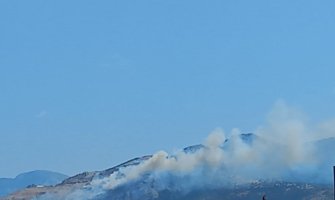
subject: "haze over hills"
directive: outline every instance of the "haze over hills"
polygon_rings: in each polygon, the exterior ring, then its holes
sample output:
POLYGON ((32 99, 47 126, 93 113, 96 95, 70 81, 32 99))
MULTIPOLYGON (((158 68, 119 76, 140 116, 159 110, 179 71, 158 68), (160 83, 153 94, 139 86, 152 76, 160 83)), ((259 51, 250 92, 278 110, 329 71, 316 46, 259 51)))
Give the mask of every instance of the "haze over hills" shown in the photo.
MULTIPOLYGON (((6 200, 13 199, 31 199, 36 198, 41 200, 62 199, 74 200, 79 199, 90 199, 103 200, 107 199, 118 200, 129 199, 133 200, 148 199, 168 200, 189 199, 206 199, 213 200, 221 198, 230 199, 259 199, 265 192, 270 199, 332 199, 333 192, 331 186, 332 182, 331 164, 335 162, 333 155, 335 151, 335 138, 330 138, 317 141, 312 144, 316 151, 311 163, 309 159, 293 163, 289 162, 285 166, 286 158, 276 163, 277 168, 269 170, 272 165, 262 167, 262 155, 252 155, 259 152, 251 148, 257 148, 266 140, 254 134, 240 134, 233 136, 228 139, 220 138, 219 134, 213 133, 203 144, 186 147, 181 151, 174 154, 168 154, 164 152, 159 152, 155 154, 136 158, 104 171, 86 172, 66 179, 61 183, 53 187, 29 188, 13 194, 2 199, 6 200), (254 156, 250 163, 244 155, 254 156), (242 161, 234 157, 238 154, 243 157, 242 161), (244 168, 241 162, 245 162, 244 168), (317 162, 313 161, 317 157, 317 162)), ((271 158, 267 158, 265 162, 275 162, 271 158)), ((277 148, 276 143, 270 143, 277 148)), ((287 146, 280 151, 286 151, 287 146)), ((281 159, 277 156, 274 160, 281 159)))
POLYGON ((68 176, 60 173, 43 170, 35 170, 37 171, 33 171, 20 174, 14 178, 0 178, 0 196, 4 196, 16 191, 20 189, 22 189, 30 185, 39 185, 48 186, 57 184, 61 182, 65 179, 69 177, 68 176))
POLYGON ((161 0, 111 0, 92 1, 0 0, 0 177, 11 177, 0 179, 0 200, 230 200, 261 199, 265 193, 269 200, 333 200, 333 183, 332 168, 335 164, 335 11, 335 0, 274 1, 262 0, 243 1, 161 0), (13 177, 18 174, 35 169, 51 169, 71 176, 50 174, 39 171, 13 177))

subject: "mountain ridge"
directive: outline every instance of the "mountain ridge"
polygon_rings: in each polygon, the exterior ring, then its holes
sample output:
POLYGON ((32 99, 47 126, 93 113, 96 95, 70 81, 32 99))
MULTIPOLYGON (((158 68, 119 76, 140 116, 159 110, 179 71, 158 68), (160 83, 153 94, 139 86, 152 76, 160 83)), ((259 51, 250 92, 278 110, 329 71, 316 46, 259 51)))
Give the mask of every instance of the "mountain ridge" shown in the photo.
POLYGON ((41 185, 45 186, 58 184, 59 183, 65 179, 69 177, 68 176, 60 173, 46 170, 34 170, 32 171, 26 172, 18 174, 16 177, 12 178, 0 178, 0 197, 3 196, 7 195, 18 190, 23 189, 29 186, 36 185, 36 186, 41 185))
MULTIPOLYGON (((66 197, 68 191, 79 190, 88 192, 91 190, 84 188, 89 188, 93 181, 97 179, 102 179, 110 176, 116 173, 120 173, 121 170, 130 166, 136 166, 147 160, 152 159, 152 154, 140 157, 134 158, 106 170, 89 172, 84 172, 68 178, 64 180, 60 183, 54 186, 50 186, 42 188, 28 188, 8 196, 5 198, 0 198, 1 200, 18 199, 31 199, 32 196, 39 196, 43 197, 45 193, 56 195, 55 199, 62 199, 66 197)), ((255 198, 260 191, 260 188, 266 188, 267 193, 274 195, 278 195, 286 191, 294 191, 300 198, 305 193, 309 195, 308 197, 304 196, 304 198, 311 199, 312 197, 315 199, 331 199, 332 195, 332 188, 330 184, 324 184, 287 181, 276 182, 266 181, 260 181, 259 184, 247 185, 235 188, 218 188, 215 194, 224 194, 224 191, 230 195, 232 199, 242 199, 243 196, 250 199, 255 198), (234 195, 234 191, 240 194, 246 194, 239 197, 234 195)), ((104 193, 88 199, 95 199, 100 200, 111 199, 116 200, 131 199, 133 200, 142 198, 129 197, 136 195, 140 196, 140 194, 145 195, 146 199, 172 200, 182 199, 196 194, 204 198, 211 199, 210 194, 214 194, 214 192, 210 190, 208 192, 197 189, 187 194, 179 193, 178 190, 172 189, 157 190, 155 183, 157 186, 156 180, 150 178, 150 174, 144 174, 141 178, 122 185, 116 188, 108 190, 104 193), (161 196, 159 199, 156 195, 161 196)), ((186 153, 193 153, 205 148, 208 148, 203 145, 194 145, 185 148, 182 150, 186 153)), ((257 136, 250 134, 243 134, 239 137, 247 144, 250 145, 257 136)), ((325 142, 329 143, 331 147, 335 147, 335 138, 328 138, 315 143, 321 142, 322 145, 325 142)), ((287 199, 293 198, 296 194, 288 192, 289 193, 285 193, 287 199)), ((330 152, 325 152, 322 148, 319 153, 325 154, 330 152)), ((223 143, 226 143, 230 140, 227 140, 223 143)), ((281 199, 279 198, 270 198, 273 199, 281 199)))

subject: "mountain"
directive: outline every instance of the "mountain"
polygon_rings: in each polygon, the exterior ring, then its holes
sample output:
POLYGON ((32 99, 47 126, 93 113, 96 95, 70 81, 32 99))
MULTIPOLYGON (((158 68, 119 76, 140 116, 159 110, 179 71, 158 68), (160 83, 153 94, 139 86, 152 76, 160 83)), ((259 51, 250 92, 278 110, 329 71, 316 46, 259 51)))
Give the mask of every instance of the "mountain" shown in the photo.
POLYGON ((0 178, 0 196, 4 196, 16 191, 27 187, 28 186, 45 186, 58 184, 68 177, 66 175, 54 172, 42 170, 35 170, 37 171, 33 171, 25 173, 20 174, 14 178, 0 178))
MULTIPOLYGON (((230 178, 237 179, 231 174, 214 174, 214 176, 204 168, 191 174, 157 173, 154 171, 145 171, 139 177, 125 181, 115 187, 111 187, 109 181, 110 177, 114 177, 115 181, 123 180, 128 169, 139 168, 152 159, 156 159, 155 155, 149 155, 135 158, 114 167, 101 171, 85 172, 66 179, 60 183, 54 186, 40 187, 30 187, 3 198, 0 200, 28 200, 32 199, 45 200, 59 200, 63 199, 72 200, 84 199, 97 200, 175 200, 189 199, 196 200, 215 200, 219 199, 232 200, 243 200, 260 199, 265 193, 270 200, 288 199, 286 200, 297 199, 333 200, 332 178, 331 173, 333 163, 334 165, 335 137, 321 140, 315 142, 316 153, 320 163, 317 169, 313 169, 313 174, 309 177, 303 177, 307 174, 298 174, 294 171, 289 174, 293 177, 301 175, 301 179, 281 180, 254 180, 250 182, 240 182, 242 183, 229 182, 230 178), (327 177, 325 180, 320 177, 327 177), (219 175, 223 177, 216 177, 219 175)), ((209 147, 202 145, 195 145, 184 148, 183 151, 186 155, 192 155, 209 147)), ((258 139, 256 135, 251 134, 241 134, 240 139, 247 145, 251 147, 254 141, 258 139)), ((234 143, 227 139, 220 148, 224 150, 228 150, 233 147, 234 143)), ((178 156, 168 155, 168 157, 178 160, 178 156)), ((160 164, 153 161, 153 165, 160 164)), ((229 169, 230 173, 235 169, 229 169)))
MULTIPOLYGON (((285 182, 256 182, 246 185, 236 185, 232 187, 204 188, 197 188, 187 192, 180 190, 172 190, 170 189, 158 190, 145 184, 148 187, 144 188, 143 187, 141 192, 136 191, 136 189, 131 186, 125 185, 114 190, 111 190, 95 198, 95 200, 105 200, 109 199, 116 200, 140 200, 144 199, 149 200, 202 200, 217 200, 221 199, 230 200, 254 200, 261 199, 264 194, 271 200, 281 200, 285 199, 289 200, 293 200, 297 199, 302 200, 306 199, 321 200, 333 200, 333 192, 330 186, 301 183, 285 182)), ((137 187, 145 183, 136 183, 137 187)))
POLYGON ((196 188, 186 192, 182 190, 177 190, 173 188, 167 188, 160 190, 156 187, 154 182, 147 182, 147 180, 137 180, 137 181, 129 183, 97 195, 90 196, 90 193, 96 193, 90 189, 82 189, 89 185, 89 183, 83 183, 61 184, 54 187, 34 188, 29 188, 7 197, 1 200, 26 200, 35 199, 36 196, 40 196, 39 200, 116 200, 183 200, 187 199, 194 200, 216 200, 220 199, 231 200, 250 200, 261 199, 265 193, 269 200, 283 200, 281 199, 294 200, 298 199, 301 200, 333 200, 333 191, 331 185, 324 185, 289 182, 282 182, 278 181, 272 182, 261 181, 255 182, 245 185, 235 185, 231 187, 206 188, 196 188), (76 191, 76 190, 80 192, 71 193, 71 191, 76 191))

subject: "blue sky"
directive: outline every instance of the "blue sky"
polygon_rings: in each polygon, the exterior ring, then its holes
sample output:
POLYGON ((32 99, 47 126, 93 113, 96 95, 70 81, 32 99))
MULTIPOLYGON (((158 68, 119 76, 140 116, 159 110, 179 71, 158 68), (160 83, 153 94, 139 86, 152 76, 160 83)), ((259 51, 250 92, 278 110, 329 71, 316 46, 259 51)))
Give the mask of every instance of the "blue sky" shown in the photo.
POLYGON ((335 0, 288 0, 278 1, 256 0, 252 1, 228 0, 199 1, 195 0, 165 0, 59 1, 34 0, 30 1, 2 0, 0 6, 0 177, 14 176, 21 172, 37 169, 47 169, 71 175, 83 171, 104 169, 136 156, 152 153, 161 149, 172 150, 201 142, 209 132, 218 127, 228 130, 238 126, 244 132, 253 131, 262 122, 276 100, 283 99, 289 104, 305 111, 315 121, 332 117, 335 110, 335 36, 335 0))

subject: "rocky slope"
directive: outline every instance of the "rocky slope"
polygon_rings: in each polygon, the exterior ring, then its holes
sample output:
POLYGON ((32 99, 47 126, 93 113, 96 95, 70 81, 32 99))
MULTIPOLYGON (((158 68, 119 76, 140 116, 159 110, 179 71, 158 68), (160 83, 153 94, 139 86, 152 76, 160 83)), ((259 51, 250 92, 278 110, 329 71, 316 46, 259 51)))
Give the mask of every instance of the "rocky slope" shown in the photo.
MULTIPOLYGON (((104 200, 144 200, 180 200, 184 199, 197 200, 218 200, 216 199, 237 200, 260 199, 265 193, 270 200, 288 199, 302 199, 327 200, 333 199, 333 192, 331 183, 328 179, 322 181, 316 178, 316 182, 289 181, 285 180, 280 181, 272 180, 258 180, 242 184, 216 184, 215 187, 206 187, 205 180, 197 179, 198 182, 204 181, 201 187, 189 187, 190 182, 194 181, 195 177, 185 176, 175 176, 169 173, 158 176, 154 176, 150 173, 145 173, 138 178, 112 188, 103 188, 100 181, 97 186, 95 180, 103 180, 111 175, 124 176, 122 171, 128 167, 132 167, 137 166, 151 159, 152 155, 138 157, 116 166, 102 171, 89 172, 85 172, 69 178, 57 185, 44 187, 31 187, 12 194, 0 200, 21 200, 40 199, 38 200, 63 199, 74 200, 81 199, 104 200)), ((333 155, 335 151, 335 138, 329 138, 316 143, 318 153, 320 158, 324 163, 320 169, 324 170, 319 173, 328 173, 332 169, 331 165, 335 162, 333 155)), ((203 145, 196 145, 182 149, 186 154, 192 154, 202 149, 207 148, 203 145)), ((256 137, 252 134, 242 134, 241 137, 246 144, 252 144, 256 137)), ((226 139, 225 144, 222 148, 229 148, 229 141, 226 139)), ((215 176, 212 181, 215 182, 215 176)), ((329 177, 330 181, 333 178, 329 177)))

